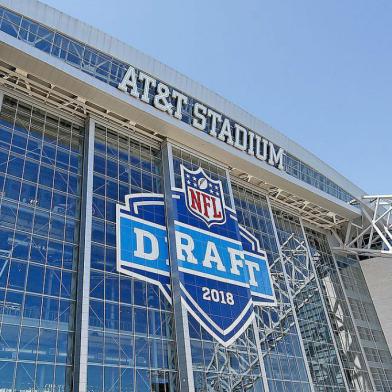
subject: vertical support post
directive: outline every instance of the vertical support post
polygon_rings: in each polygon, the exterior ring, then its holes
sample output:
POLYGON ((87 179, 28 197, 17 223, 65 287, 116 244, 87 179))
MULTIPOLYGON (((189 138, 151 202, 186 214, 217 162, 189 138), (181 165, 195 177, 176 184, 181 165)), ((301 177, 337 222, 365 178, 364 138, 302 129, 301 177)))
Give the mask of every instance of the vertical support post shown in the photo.
POLYGON ((174 184, 174 177, 172 153, 172 145, 166 141, 162 146, 162 160, 164 183, 165 208, 168 237, 169 258, 171 269, 171 276, 172 296, 175 325, 175 334, 177 346, 177 356, 179 376, 180 392, 194 392, 194 387, 193 371, 188 322, 188 315, 185 307, 182 303, 180 281, 180 275, 177 263, 174 222, 177 212, 172 200, 172 187, 174 184))
POLYGON ((269 197, 267 195, 267 202, 274 234, 277 242, 278 252, 281 260, 284 277, 288 292, 289 297, 290 305, 293 311, 293 316, 297 331, 298 331, 298 336, 300 344, 302 356, 303 356, 306 370, 310 386, 312 392, 314 392, 314 385, 309 366, 301 333, 299 325, 297 313, 295 308, 294 301, 291 291, 290 285, 287 276, 288 276, 285 264, 281 246, 277 231, 272 209, 269 197))
POLYGON ((354 319, 350 303, 349 303, 347 294, 346 293, 346 289, 343 283, 343 280, 334 254, 332 251, 331 240, 329 236, 327 236, 328 244, 330 248, 332 259, 333 257, 334 264, 339 281, 342 288, 343 296, 344 294, 344 299, 347 305, 354 329, 357 336, 358 341, 361 351, 369 377, 373 390, 376 391, 377 389, 374 382, 373 378, 366 356, 360 337, 358 329, 354 319))
POLYGON ((82 193, 81 204, 81 219, 79 256, 77 286, 75 342, 74 384, 74 391, 83 392, 87 391, 87 372, 88 350, 89 299, 90 283, 91 247, 92 219, 93 166, 94 156, 95 121, 88 116, 85 125, 84 152, 83 159, 82 193))
POLYGON ((316 268, 314 264, 310 248, 301 216, 299 219, 306 246, 310 260, 310 264, 312 268, 315 275, 315 279, 320 295, 321 300, 323 307, 324 312, 326 316, 327 321, 335 351, 336 351, 338 361, 341 369, 342 375, 346 390, 349 391, 350 389, 347 381, 346 376, 340 355, 337 345, 335 337, 327 307, 325 301, 324 296, 318 276, 316 268))

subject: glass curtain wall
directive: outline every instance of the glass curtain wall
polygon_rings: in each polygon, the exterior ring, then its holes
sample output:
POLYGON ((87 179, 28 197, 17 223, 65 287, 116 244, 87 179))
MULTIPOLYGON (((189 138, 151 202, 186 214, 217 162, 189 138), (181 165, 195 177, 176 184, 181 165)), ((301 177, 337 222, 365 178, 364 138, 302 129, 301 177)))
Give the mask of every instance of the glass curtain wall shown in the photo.
POLYGON ((359 263, 356 258, 339 255, 335 255, 335 257, 338 268, 353 316, 354 322, 357 327, 361 343, 364 348, 365 353, 375 385, 377 391, 386 392, 392 390, 392 358, 379 321, 359 263))
POLYGON ((2 391, 46 391, 48 384, 59 391, 71 391, 72 378, 76 268, 78 251, 82 152, 82 127, 13 98, 4 97, 0 118, 0 337, 0 387, 2 391))
POLYGON ((305 227, 306 234, 313 260, 324 298, 338 348, 340 356, 350 390, 355 391, 372 391, 373 389, 363 356, 359 340, 350 313, 332 254, 329 247, 327 237, 323 234, 307 227, 305 227))
POLYGON ((96 126, 95 135, 93 189, 92 248, 91 259, 89 336, 88 359, 88 391, 134 392, 153 391, 176 391, 177 382, 175 346, 173 330, 173 313, 172 308, 157 286, 119 274, 116 270, 116 237, 115 233, 116 211, 116 203, 124 204, 125 196, 132 193, 162 193, 161 162, 160 150, 119 134, 102 126, 96 126))
POLYGON ((342 372, 339 363, 332 336, 324 309, 321 294, 318 288, 314 270, 313 270, 299 219, 283 211, 273 208, 273 214, 275 221, 282 254, 284 262, 301 334, 310 370, 316 391, 345 391, 346 389, 342 372))
POLYGON ((296 327, 293 311, 291 306, 282 263, 278 250, 268 203, 265 197, 234 184, 232 189, 239 222, 259 240, 262 249, 266 251, 272 277, 277 303, 276 307, 268 306, 256 307, 257 317, 257 324, 270 392, 311 391, 305 364, 305 360, 302 353, 300 342, 299 332, 296 327))

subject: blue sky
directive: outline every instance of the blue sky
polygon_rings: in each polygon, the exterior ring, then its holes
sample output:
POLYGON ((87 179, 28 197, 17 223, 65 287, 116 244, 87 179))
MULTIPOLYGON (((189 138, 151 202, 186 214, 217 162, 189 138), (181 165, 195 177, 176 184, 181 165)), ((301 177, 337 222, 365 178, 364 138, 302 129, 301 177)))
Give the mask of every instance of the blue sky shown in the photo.
POLYGON ((392 115, 392 2, 388 0, 331 0, 325 1, 303 0, 281 0, 277 1, 255 0, 244 1, 225 0, 145 0, 141 1, 127 0, 106 1, 98 0, 45 0, 45 2, 116 37, 165 63, 222 95, 279 130, 318 156, 369 193, 391 193, 392 115))

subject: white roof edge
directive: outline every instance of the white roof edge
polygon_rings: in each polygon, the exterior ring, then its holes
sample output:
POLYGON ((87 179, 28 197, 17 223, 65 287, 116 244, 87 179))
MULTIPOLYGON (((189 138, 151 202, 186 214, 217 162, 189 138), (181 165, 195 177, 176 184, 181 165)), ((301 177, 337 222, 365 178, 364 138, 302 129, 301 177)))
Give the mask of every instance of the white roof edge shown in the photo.
POLYGON ((259 133, 284 149, 288 152, 324 175, 355 197, 362 197, 365 192, 314 154, 286 136, 282 133, 220 95, 187 77, 181 73, 121 41, 86 23, 81 21, 37 0, 0 0, 1 5, 80 41, 146 72, 192 97, 204 103, 250 129, 259 133))

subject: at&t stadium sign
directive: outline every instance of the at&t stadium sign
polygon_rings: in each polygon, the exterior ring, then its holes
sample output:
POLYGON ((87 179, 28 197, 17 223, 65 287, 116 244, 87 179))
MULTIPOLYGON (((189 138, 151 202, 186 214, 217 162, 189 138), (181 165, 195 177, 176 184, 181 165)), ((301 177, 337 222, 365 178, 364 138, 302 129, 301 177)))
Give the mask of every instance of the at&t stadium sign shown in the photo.
MULTIPOLYGON (((211 136, 246 153, 283 171, 283 158, 284 150, 256 133, 248 129, 222 114, 199 102, 194 102, 191 115, 191 124, 194 128, 207 133, 211 136)), ((182 109, 190 102, 187 96, 150 76, 141 71, 136 70, 134 67, 130 66, 117 88, 127 93, 131 96, 151 105, 160 110, 180 120, 183 119, 182 109)))
POLYGON ((248 231, 238 223, 235 210, 226 205, 221 182, 208 177, 202 168, 192 171, 181 165, 182 188, 172 188, 172 199, 165 202, 172 203, 177 214, 173 222, 166 222, 164 194, 133 194, 126 196, 125 205, 117 204, 117 270, 121 273, 158 285, 170 303, 172 296, 170 263, 177 263, 179 272, 182 303, 193 317, 214 337, 223 345, 228 346, 243 333, 254 318, 254 307, 262 305, 274 306, 276 302, 266 253, 260 248, 259 241, 248 231), (175 260, 169 260, 167 223, 174 226, 175 260))

